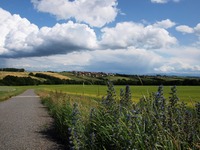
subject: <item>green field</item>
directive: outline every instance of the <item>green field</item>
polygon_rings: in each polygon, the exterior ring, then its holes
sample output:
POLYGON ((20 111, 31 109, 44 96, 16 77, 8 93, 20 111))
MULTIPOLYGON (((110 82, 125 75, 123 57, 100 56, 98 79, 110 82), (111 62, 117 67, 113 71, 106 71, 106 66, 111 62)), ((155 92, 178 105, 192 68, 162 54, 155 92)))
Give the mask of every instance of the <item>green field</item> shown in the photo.
MULTIPOLYGON (((101 98, 101 97, 106 95, 107 88, 106 86, 90 85, 47 85, 49 86, 44 85, 42 86, 38 86, 37 89, 45 90, 50 91, 61 91, 66 93, 71 94, 86 96, 97 97, 101 98)), ((189 103, 197 101, 200 102, 200 86, 177 86, 177 94, 180 100, 189 103)), ((141 97, 146 96, 153 92, 156 92, 158 88, 158 86, 130 86, 131 88, 132 97, 133 101, 137 102, 141 97)), ((164 86, 164 96, 168 99, 171 87, 171 86, 164 86)), ((115 89, 117 93, 118 96, 121 88, 125 88, 125 86, 115 86, 115 89)))
MULTIPOLYGON (((32 88, 38 90, 57 91, 66 93, 70 94, 86 96, 95 97, 101 98, 101 97, 106 95, 107 88, 106 86, 96 85, 42 85, 38 86, 20 86, 22 87, 16 86, 0 86, 0 100, 7 98, 8 98, 13 95, 15 95, 29 88, 32 88)), ((180 100, 189 103, 197 101, 200 102, 200 86, 177 86, 177 93, 180 100)), ((144 96, 148 96, 150 93, 158 91, 157 90, 158 86, 131 86, 131 90, 132 96, 133 101, 137 102, 140 98, 144 96)), ((167 99, 169 96, 171 86, 164 86, 164 95, 167 99)), ((125 88, 125 86, 115 86, 115 89, 117 93, 118 96, 121 88, 125 88)))

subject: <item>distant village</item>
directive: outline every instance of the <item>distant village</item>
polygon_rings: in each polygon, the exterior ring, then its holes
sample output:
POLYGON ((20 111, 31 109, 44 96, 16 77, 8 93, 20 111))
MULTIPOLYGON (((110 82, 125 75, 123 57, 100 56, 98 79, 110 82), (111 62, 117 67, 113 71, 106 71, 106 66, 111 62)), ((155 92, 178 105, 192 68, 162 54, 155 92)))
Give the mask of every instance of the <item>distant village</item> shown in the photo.
POLYGON ((84 77, 84 76, 97 78, 98 77, 104 77, 111 76, 115 76, 115 74, 114 73, 110 73, 98 72, 92 72, 78 71, 72 71, 72 73, 76 76, 80 77, 84 77))

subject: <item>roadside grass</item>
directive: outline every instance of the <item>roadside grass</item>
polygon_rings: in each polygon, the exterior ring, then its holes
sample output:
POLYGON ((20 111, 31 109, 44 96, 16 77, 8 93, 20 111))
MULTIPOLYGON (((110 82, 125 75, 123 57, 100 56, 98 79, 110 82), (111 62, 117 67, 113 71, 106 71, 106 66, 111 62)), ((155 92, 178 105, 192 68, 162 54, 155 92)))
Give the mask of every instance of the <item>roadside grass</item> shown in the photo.
POLYGON ((81 104, 79 106, 79 110, 80 110, 82 114, 84 114, 85 117, 89 114, 90 108, 94 108, 98 107, 98 104, 101 99, 101 98, 89 96, 84 95, 72 94, 73 93, 68 94, 60 90, 61 91, 49 91, 45 89, 39 89, 41 88, 37 89, 36 88, 36 92, 41 98, 42 99, 47 98, 52 98, 56 104, 56 102, 63 103, 67 100, 71 106, 75 103, 81 104))
POLYGON ((13 96, 15 96, 19 94, 24 92, 26 90, 32 87, 26 86, 19 86, 21 87, 17 86, 0 86, 0 102, 8 99, 12 97, 13 96))

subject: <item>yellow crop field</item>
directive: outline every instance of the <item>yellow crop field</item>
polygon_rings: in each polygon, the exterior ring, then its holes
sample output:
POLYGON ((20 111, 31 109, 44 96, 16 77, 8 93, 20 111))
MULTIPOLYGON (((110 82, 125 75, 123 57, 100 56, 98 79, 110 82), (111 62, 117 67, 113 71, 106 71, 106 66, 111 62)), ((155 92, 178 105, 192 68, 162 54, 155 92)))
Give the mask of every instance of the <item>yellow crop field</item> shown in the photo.
MULTIPOLYGON (((10 75, 10 76, 25 77, 29 77, 29 73, 31 72, 12 72, 0 71, 0 79, 2 79, 7 76, 10 75)), ((61 79, 71 79, 68 77, 57 73, 47 72, 33 72, 33 74, 40 73, 48 75, 61 79)), ((36 77, 30 76, 32 78, 40 80, 40 79, 36 77)))
POLYGON ((0 79, 2 79, 7 76, 10 75, 11 76, 24 77, 28 77, 29 75, 28 76, 29 72, 10 72, 0 71, 0 79))
POLYGON ((40 73, 48 75, 61 79, 71 79, 68 77, 57 73, 49 72, 33 72, 34 74, 39 73, 40 73))

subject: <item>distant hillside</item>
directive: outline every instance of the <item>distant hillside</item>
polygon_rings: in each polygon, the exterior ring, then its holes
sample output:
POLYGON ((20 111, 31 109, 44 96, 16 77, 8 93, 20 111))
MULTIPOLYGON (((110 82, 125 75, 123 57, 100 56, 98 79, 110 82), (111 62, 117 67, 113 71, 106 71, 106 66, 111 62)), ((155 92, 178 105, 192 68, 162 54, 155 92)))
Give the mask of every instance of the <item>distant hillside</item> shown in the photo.
POLYGON ((108 80, 113 82, 116 85, 162 85, 200 85, 200 77, 186 77, 176 76, 156 75, 137 75, 117 74, 110 73, 96 72, 90 72, 78 71, 75 71, 71 72, 62 72, 59 74, 70 77, 73 81, 74 80, 86 83, 87 84, 106 84, 106 83, 108 80))
POLYGON ((87 84, 104 85, 106 84, 108 80, 113 82, 114 85, 196 85, 200 86, 200 77, 183 77, 177 76, 155 75, 135 75, 117 74, 98 72, 84 72, 80 71, 66 72, 14 72, 0 71, 0 85, 28 85, 49 84, 87 84))

